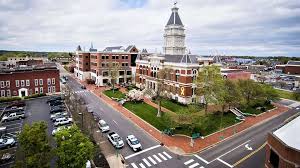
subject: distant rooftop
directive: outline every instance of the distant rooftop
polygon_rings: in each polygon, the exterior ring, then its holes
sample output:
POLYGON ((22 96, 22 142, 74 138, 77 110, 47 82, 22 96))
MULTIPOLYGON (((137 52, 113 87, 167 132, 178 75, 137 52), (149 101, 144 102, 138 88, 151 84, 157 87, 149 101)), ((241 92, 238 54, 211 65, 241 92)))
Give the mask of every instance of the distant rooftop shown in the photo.
POLYGON ((44 63, 44 64, 29 66, 21 66, 13 68, 5 69, 0 69, 0 73, 9 73, 16 72, 29 71, 38 70, 53 69, 58 69, 55 63, 44 63))
POLYGON ((287 65, 299 65, 300 67, 300 61, 288 61, 287 65))
POLYGON ((289 122, 272 133, 274 134, 274 135, 287 145, 298 150, 300 150, 300 138, 299 134, 296 133, 299 132, 300 128, 300 116, 298 116, 298 117, 289 122))

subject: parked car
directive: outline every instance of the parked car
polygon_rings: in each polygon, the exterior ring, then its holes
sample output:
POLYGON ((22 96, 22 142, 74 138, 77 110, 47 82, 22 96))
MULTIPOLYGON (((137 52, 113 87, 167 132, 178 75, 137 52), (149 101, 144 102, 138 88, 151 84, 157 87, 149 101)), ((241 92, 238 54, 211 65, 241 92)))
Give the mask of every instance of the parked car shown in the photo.
POLYGON ((103 132, 108 132, 110 129, 107 123, 103 120, 99 120, 98 125, 98 126, 102 133, 103 132))
POLYGON ((65 109, 66 108, 64 104, 60 104, 62 105, 52 106, 51 105, 50 110, 57 108, 60 108, 65 109))
POLYGON ((65 110, 64 108, 56 107, 52 108, 51 107, 50 112, 51 114, 61 112, 65 110))
POLYGON ((15 156, 14 154, 9 153, 5 153, 1 156, 0 163, 3 164, 8 163, 14 160, 15 156))
POLYGON ((122 139, 117 133, 113 132, 109 133, 108 132, 107 138, 108 136, 108 139, 112 144, 115 148, 122 148, 124 145, 124 143, 122 139))
POLYGON ((13 147, 14 146, 16 142, 14 138, 10 138, 8 139, 0 139, 0 149, 13 147))
POLYGON ((52 101, 61 100, 65 99, 63 97, 59 96, 54 96, 50 97, 47 101, 47 103, 50 103, 52 101))
POLYGON ((56 101, 52 101, 48 104, 51 106, 56 106, 64 104, 63 103, 63 102, 59 100, 54 100, 56 101))
POLYGON ((132 149, 134 152, 142 150, 142 146, 137 138, 133 135, 128 135, 126 139, 127 143, 132 149))
POLYGON ((86 89, 86 86, 82 85, 81 87, 82 89, 86 89))
POLYGON ((9 108, 14 106, 21 107, 27 106, 25 105, 27 104, 23 101, 17 101, 15 102, 14 102, 6 107, 9 108))
POLYGON ((58 127, 57 126, 70 124, 74 121, 73 120, 72 118, 68 118, 64 117, 65 118, 59 118, 55 120, 54 125, 54 126, 58 127))
POLYGON ((7 114, 2 117, 1 122, 5 122, 14 120, 18 119, 22 119, 25 118, 25 113, 9 113, 11 114, 7 114))
POLYGON ((61 130, 66 129, 68 129, 72 127, 72 125, 62 125, 64 126, 60 126, 53 129, 52 134, 53 136, 58 132, 61 130))
POLYGON ((50 115, 50 119, 53 121, 55 121, 56 118, 60 116, 66 117, 67 115, 68 117, 68 113, 65 111, 56 113, 50 115))

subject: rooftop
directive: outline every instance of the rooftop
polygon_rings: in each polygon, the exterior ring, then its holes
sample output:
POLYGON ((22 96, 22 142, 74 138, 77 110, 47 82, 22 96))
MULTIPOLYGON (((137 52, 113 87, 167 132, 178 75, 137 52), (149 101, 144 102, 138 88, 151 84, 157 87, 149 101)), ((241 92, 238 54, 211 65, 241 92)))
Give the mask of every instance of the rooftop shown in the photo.
POLYGON ((289 122, 272 133, 274 134, 274 135, 287 145, 298 150, 300 150, 300 136, 296 134, 299 130, 300 128, 300 116, 298 116, 298 117, 289 122))
POLYGON ((58 69, 55 63, 44 63, 44 64, 29 66, 24 67, 22 66, 14 68, 6 69, 0 69, 0 73, 2 74, 7 73, 19 72, 30 71, 38 70, 53 69, 58 69))

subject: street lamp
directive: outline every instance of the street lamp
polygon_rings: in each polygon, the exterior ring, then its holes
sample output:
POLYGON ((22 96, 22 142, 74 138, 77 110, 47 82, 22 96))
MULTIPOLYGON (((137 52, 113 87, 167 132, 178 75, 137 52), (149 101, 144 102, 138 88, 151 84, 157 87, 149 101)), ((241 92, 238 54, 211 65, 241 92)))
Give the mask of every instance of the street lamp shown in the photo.
POLYGON ((83 113, 78 113, 81 117, 81 123, 82 131, 84 127, 82 126, 84 126, 83 119, 83 113))

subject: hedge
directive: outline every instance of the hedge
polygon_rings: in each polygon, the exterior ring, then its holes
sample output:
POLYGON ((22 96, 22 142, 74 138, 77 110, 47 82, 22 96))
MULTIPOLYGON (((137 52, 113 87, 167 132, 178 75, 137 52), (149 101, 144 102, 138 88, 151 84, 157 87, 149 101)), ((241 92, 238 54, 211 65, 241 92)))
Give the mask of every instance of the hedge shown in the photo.
POLYGON ((12 101, 21 100, 21 98, 16 96, 14 97, 4 97, 0 98, 0 102, 8 102, 12 101))

